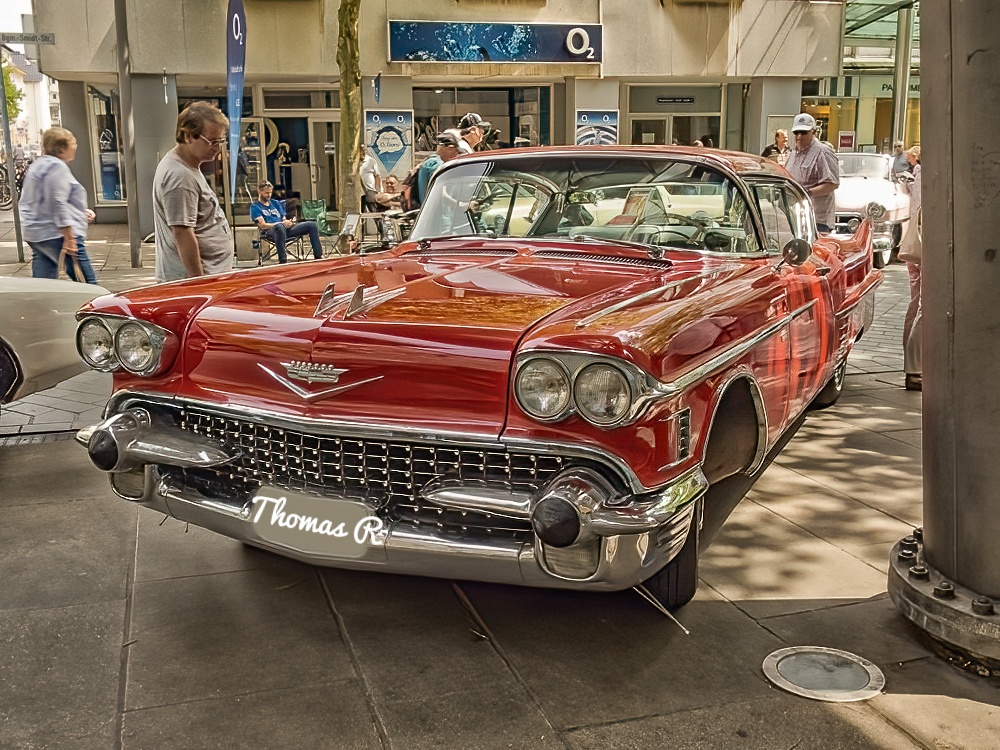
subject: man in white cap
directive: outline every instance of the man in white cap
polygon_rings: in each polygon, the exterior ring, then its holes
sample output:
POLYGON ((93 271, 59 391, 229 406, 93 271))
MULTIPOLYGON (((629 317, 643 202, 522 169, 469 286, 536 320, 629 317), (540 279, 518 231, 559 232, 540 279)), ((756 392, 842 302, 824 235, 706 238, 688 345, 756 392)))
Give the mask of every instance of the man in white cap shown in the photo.
POLYGON ((840 182, 839 162, 835 152, 815 138, 816 119, 808 113, 801 113, 795 117, 791 128, 795 146, 788 158, 785 167, 794 179, 804 187, 811 197, 819 231, 830 232, 835 223, 835 198, 834 193, 840 182))

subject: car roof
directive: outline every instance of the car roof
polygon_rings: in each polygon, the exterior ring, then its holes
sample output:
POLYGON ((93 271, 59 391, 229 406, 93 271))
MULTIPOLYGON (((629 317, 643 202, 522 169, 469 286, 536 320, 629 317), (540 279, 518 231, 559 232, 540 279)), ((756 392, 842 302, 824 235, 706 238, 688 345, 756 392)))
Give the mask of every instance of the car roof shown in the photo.
POLYGON ((726 168, 740 175, 761 174, 788 177, 787 171, 776 163, 756 155, 737 151, 680 146, 619 145, 615 146, 552 146, 525 148, 516 148, 476 152, 472 154, 457 157, 452 162, 481 158, 496 160, 515 158, 526 155, 559 155, 576 154, 600 157, 621 156, 637 156, 648 155, 663 158, 677 157, 685 161, 699 161, 726 168))

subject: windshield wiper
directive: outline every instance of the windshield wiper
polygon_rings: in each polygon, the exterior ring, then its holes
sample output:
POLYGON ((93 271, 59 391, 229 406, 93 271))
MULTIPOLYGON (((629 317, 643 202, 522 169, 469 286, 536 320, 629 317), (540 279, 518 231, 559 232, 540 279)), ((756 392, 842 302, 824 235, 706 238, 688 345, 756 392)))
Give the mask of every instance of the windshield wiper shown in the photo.
POLYGON ((442 235, 431 237, 425 237, 417 240, 418 246, 428 246, 433 242, 444 240, 486 239, 496 239, 497 235, 491 228, 481 233, 472 233, 456 235, 442 235))

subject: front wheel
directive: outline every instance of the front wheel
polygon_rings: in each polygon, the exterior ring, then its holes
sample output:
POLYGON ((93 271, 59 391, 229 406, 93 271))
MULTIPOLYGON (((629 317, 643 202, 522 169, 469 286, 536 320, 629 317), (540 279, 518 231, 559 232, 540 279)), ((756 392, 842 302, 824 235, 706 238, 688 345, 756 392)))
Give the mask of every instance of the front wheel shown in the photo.
POLYGON ((826 385, 816 397, 810 406, 813 409, 824 409, 834 405, 839 399, 842 394, 846 375, 847 360, 845 358, 836 368, 833 375, 826 385))
POLYGON ((689 602, 695 595, 698 583, 698 572, 700 553, 700 541, 703 498, 699 498, 693 512, 689 531, 686 540, 679 553, 662 569, 643 583, 648 592, 668 609, 678 608, 689 602))

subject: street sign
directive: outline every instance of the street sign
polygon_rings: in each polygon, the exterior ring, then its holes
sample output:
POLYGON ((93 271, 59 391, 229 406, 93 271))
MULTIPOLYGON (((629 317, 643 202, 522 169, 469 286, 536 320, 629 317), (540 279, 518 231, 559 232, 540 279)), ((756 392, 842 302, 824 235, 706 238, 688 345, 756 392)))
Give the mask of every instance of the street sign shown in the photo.
POLYGON ((55 37, 54 33, 28 33, 0 32, 0 43, 5 44, 55 44, 55 37))

